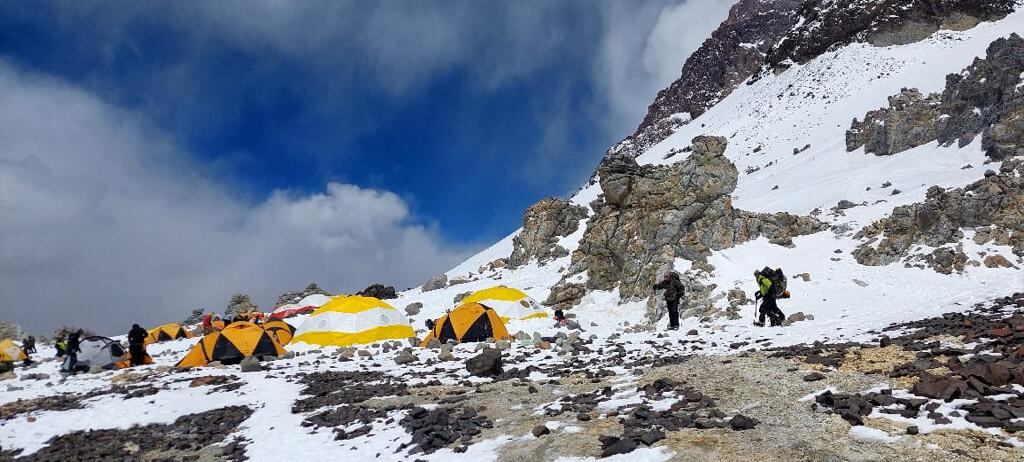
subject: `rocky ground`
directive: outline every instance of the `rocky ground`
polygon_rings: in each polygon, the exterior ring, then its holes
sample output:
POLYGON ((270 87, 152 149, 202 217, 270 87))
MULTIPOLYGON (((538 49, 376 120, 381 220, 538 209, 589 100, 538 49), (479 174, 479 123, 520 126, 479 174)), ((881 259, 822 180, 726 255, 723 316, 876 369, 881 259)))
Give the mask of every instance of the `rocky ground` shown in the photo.
MULTIPOLYGON (((92 389, 7 402, 0 406, 0 432, 18 432, 46 419, 111 403, 152 403, 167 395, 186 392, 215 398, 219 404, 201 412, 186 412, 164 423, 70 431, 51 437, 36 451, 0 448, 0 460, 263 460, 268 455, 252 448, 252 442, 275 432, 312 435, 339 452, 363 447, 361 455, 382 460, 442 460, 462 451, 490 461, 544 461, 567 457, 623 457, 627 460, 1020 460, 1024 455, 1014 434, 1024 427, 1024 314, 1024 294, 1017 294, 958 313, 887 327, 868 343, 823 343, 770 347, 769 341, 733 343, 736 354, 700 355, 704 341, 649 333, 645 336, 597 338, 573 333, 537 338, 521 333, 515 341, 409 350, 397 341, 362 350, 309 350, 274 361, 265 361, 260 372, 239 374, 234 366, 181 371, 162 366, 101 377, 92 389), (286 403, 265 433, 258 425, 273 404, 259 390, 280 382, 296 389, 296 394, 279 396, 286 403), (408 358, 404 369, 387 366, 400 356, 408 358), (285 430, 288 421, 301 421, 297 429, 285 430), (250 399, 245 406, 234 402, 238 397, 250 399), (265 385, 253 387, 257 376, 265 385)), ((23 370, 18 380, 0 384, 10 390, 35 384, 57 386, 93 375, 64 378, 23 370)))

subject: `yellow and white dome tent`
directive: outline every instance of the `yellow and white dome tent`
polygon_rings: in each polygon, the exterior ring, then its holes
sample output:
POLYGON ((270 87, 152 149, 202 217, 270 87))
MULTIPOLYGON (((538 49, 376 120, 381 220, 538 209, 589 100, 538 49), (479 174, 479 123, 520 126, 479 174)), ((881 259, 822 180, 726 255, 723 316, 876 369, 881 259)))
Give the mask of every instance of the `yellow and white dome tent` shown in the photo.
POLYGON ((548 313, 536 301, 520 290, 504 286, 497 286, 478 291, 464 298, 460 303, 479 303, 491 308, 497 313, 503 322, 511 320, 520 320, 549 317, 548 313))
POLYGON ((294 333, 291 343, 302 342, 326 346, 347 346, 355 344, 363 344, 392 339, 404 339, 415 336, 415 332, 403 313, 392 306, 374 297, 352 296, 340 296, 334 298, 313 312, 294 333))

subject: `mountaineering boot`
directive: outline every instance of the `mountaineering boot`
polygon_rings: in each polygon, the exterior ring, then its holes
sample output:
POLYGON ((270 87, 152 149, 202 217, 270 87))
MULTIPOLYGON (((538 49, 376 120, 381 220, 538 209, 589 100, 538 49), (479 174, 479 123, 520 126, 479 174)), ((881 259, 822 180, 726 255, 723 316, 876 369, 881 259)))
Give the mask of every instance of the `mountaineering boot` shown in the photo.
POLYGON ((763 322, 755 321, 754 320, 753 325, 754 325, 758 327, 764 327, 764 323, 763 322))

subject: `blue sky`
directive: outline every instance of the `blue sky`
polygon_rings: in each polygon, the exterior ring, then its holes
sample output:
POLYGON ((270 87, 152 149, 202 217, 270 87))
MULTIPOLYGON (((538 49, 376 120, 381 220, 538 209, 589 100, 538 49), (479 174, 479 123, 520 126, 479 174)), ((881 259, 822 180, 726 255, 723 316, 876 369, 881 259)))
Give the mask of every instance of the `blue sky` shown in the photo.
POLYGON ((218 306, 230 292, 251 292, 265 306, 279 293, 314 280, 334 291, 353 291, 374 281, 409 287, 516 229, 526 207, 545 196, 564 196, 585 181, 606 149, 634 129, 657 90, 671 82, 685 58, 724 17, 730 2, 713 0, 665 1, 638 3, 622 1, 421 2, 45 2, 8 4, 0 15, 0 77, 9 83, 0 110, 14 121, 0 158, 9 173, 0 207, 9 216, 25 217, 0 230, 2 310, 32 301, 46 304, 47 315, 23 321, 32 327, 50 324, 73 304, 87 306, 68 321, 86 323, 95 309, 133 310, 140 304, 151 304, 142 321, 180 315, 192 306, 218 306), (66 284, 73 295, 40 295, 53 284, 66 284), (70 269, 79 266, 97 274, 87 278, 70 269))

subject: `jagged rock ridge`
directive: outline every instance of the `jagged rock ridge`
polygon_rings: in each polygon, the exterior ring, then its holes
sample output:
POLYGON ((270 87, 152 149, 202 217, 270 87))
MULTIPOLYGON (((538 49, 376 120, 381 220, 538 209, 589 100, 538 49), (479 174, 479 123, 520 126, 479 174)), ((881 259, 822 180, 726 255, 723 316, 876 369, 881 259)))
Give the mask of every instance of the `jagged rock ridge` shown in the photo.
POLYGON ((1021 85, 1024 74, 1024 39, 1013 33, 1009 38, 1000 38, 989 45, 984 59, 978 58, 961 73, 947 75, 944 92, 923 96, 915 89, 904 89, 900 94, 889 98, 890 107, 868 112, 862 123, 855 118, 846 134, 847 150, 852 151, 864 146, 865 152, 880 155, 890 155, 937 140, 942 145, 950 145, 956 142, 961 148, 974 140, 978 134, 982 134, 982 146, 991 159, 998 160, 1024 154, 1024 90, 1021 85))
POLYGON ((797 12, 797 24, 768 53, 765 59, 766 71, 779 71, 795 63, 804 63, 835 47, 857 42, 866 42, 876 46, 886 46, 913 43, 924 39, 940 29, 959 30, 970 29, 980 22, 1001 19, 1014 10, 1016 0, 804 0, 797 12))
POLYGON ((795 24, 799 0, 783 0, 771 2, 760 0, 741 0, 730 9, 728 17, 696 51, 684 62, 679 79, 658 93, 642 122, 634 133, 609 150, 609 154, 625 154, 635 157, 666 138, 691 118, 696 118, 730 93, 737 86, 761 68, 767 51, 795 24), (677 114, 688 114, 688 117, 678 118, 677 114))
MULTIPOLYGON (((693 140, 692 153, 685 161, 669 166, 640 165, 629 155, 617 155, 604 160, 599 168, 601 195, 590 205, 594 211, 577 250, 573 252, 570 275, 587 271, 586 289, 609 290, 618 287, 623 300, 647 297, 657 276, 672 268, 676 257, 702 263, 711 251, 725 249, 760 236, 766 236, 781 245, 792 245, 791 237, 820 231, 826 226, 814 218, 794 216, 786 213, 760 214, 734 209, 730 195, 736 187, 738 176, 737 168, 724 154, 728 142, 722 137, 699 136, 693 140)), ((563 298, 567 288, 580 292, 566 279, 551 291, 563 298)))
MULTIPOLYGON (((1012 160, 1003 163, 998 173, 989 171, 984 178, 964 188, 946 190, 937 186, 930 188, 923 203, 897 207, 891 215, 862 229, 854 237, 867 240, 852 253, 859 263, 872 266, 890 264, 908 256, 914 246, 923 245, 935 247, 962 242, 965 229, 976 229, 975 242, 981 245, 991 241, 998 245, 1010 245, 1017 256, 1024 256, 1024 161, 1012 160)), ((948 249, 938 249, 931 257, 931 265, 942 272, 962 270, 967 259, 961 250, 951 253, 948 249)))
POLYGON ((563 247, 557 245, 558 238, 567 236, 578 230, 580 221, 588 216, 586 208, 558 198, 549 198, 540 201, 528 208, 524 215, 523 222, 523 230, 513 238, 514 249, 507 262, 513 266, 519 266, 529 262, 532 258, 536 258, 542 263, 555 258, 569 255, 569 251, 563 247))

